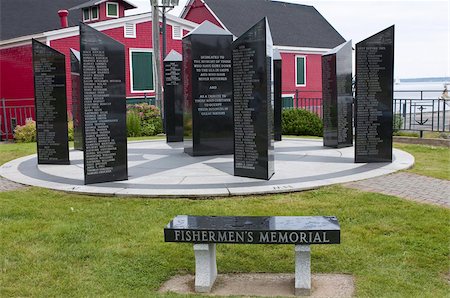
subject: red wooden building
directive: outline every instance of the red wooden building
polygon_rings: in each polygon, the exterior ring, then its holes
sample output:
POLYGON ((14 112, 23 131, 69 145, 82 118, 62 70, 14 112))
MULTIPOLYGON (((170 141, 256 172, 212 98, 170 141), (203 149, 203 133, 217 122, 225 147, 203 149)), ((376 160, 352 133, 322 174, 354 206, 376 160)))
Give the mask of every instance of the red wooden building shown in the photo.
MULTIPOLYGON (((151 14, 147 13, 129 16, 125 16, 125 10, 134 8, 133 4, 124 0, 41 0, 24 0, 19 2, 27 7, 19 7, 13 0, 2 3, 2 18, 0 42, 0 128, 2 137, 12 137, 12 131, 16 124, 24 124, 26 118, 34 118, 34 93, 31 42, 32 38, 39 40, 66 55, 68 107, 70 111, 71 99, 70 58, 70 48, 79 50, 79 29, 77 25, 81 21, 123 43, 126 48, 126 79, 127 101, 134 102, 154 97, 153 67, 152 63, 151 14), (68 17, 64 12, 57 13, 62 9, 69 9, 68 17)), ((321 105, 321 55, 345 40, 313 7, 265 0, 190 0, 186 6, 180 18, 167 14, 167 53, 173 49, 181 53, 181 40, 184 35, 206 19, 239 36, 263 17, 268 16, 275 46, 280 50, 283 61, 283 95, 288 98, 285 105, 302 105, 317 106, 321 105), (303 98, 317 98, 316 102, 301 102, 303 98)))

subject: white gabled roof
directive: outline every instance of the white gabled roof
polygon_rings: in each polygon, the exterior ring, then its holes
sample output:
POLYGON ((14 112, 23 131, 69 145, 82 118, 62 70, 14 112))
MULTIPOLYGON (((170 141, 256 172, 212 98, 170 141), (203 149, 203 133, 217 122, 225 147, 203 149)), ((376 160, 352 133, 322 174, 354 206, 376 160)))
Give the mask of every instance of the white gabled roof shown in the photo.
MULTIPOLYGON (((73 27, 64 28, 45 32, 36 34, 19 37, 7 40, 0 41, 0 49, 20 46, 30 44, 32 38, 36 39, 42 42, 49 44, 50 41, 70 37, 79 35, 79 26, 71 26, 73 27)), ((127 16, 121 18, 91 23, 88 25, 99 31, 122 27, 127 23, 136 23, 151 22, 151 12, 144 13, 135 15, 127 16)), ((198 24, 166 13, 167 24, 170 25, 181 26, 182 30, 184 29, 190 31, 197 27, 198 24)))

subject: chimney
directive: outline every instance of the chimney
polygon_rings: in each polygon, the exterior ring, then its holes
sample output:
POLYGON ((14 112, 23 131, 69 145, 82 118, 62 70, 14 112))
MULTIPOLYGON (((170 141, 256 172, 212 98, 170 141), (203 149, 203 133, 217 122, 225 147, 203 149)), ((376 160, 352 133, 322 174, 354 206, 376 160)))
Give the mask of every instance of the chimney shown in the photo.
POLYGON ((67 28, 68 26, 68 17, 67 19, 68 14, 69 14, 67 10, 59 10, 58 12, 59 18, 60 16, 61 28, 67 28))

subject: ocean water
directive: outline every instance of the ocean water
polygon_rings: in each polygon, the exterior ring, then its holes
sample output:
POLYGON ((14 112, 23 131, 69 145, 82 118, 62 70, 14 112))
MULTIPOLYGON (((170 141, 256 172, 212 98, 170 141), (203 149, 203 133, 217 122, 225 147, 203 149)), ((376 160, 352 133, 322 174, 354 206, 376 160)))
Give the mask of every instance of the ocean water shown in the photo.
POLYGON ((394 99, 438 99, 441 95, 444 89, 444 84, 447 83, 448 88, 450 88, 450 82, 417 82, 405 83, 402 82, 398 84, 394 84, 394 99))

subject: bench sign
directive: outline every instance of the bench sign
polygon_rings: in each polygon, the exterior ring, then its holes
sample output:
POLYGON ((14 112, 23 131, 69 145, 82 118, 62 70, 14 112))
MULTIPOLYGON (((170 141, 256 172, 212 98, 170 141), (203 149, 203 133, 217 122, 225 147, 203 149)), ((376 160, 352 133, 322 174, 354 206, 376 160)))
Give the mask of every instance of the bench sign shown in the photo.
POLYGON ((179 215, 168 224, 164 230, 166 242, 218 243, 262 244, 294 244, 298 245, 305 244, 336 244, 340 243, 340 227, 336 217, 308 216, 302 216, 246 217, 217 217, 195 216, 179 215))

